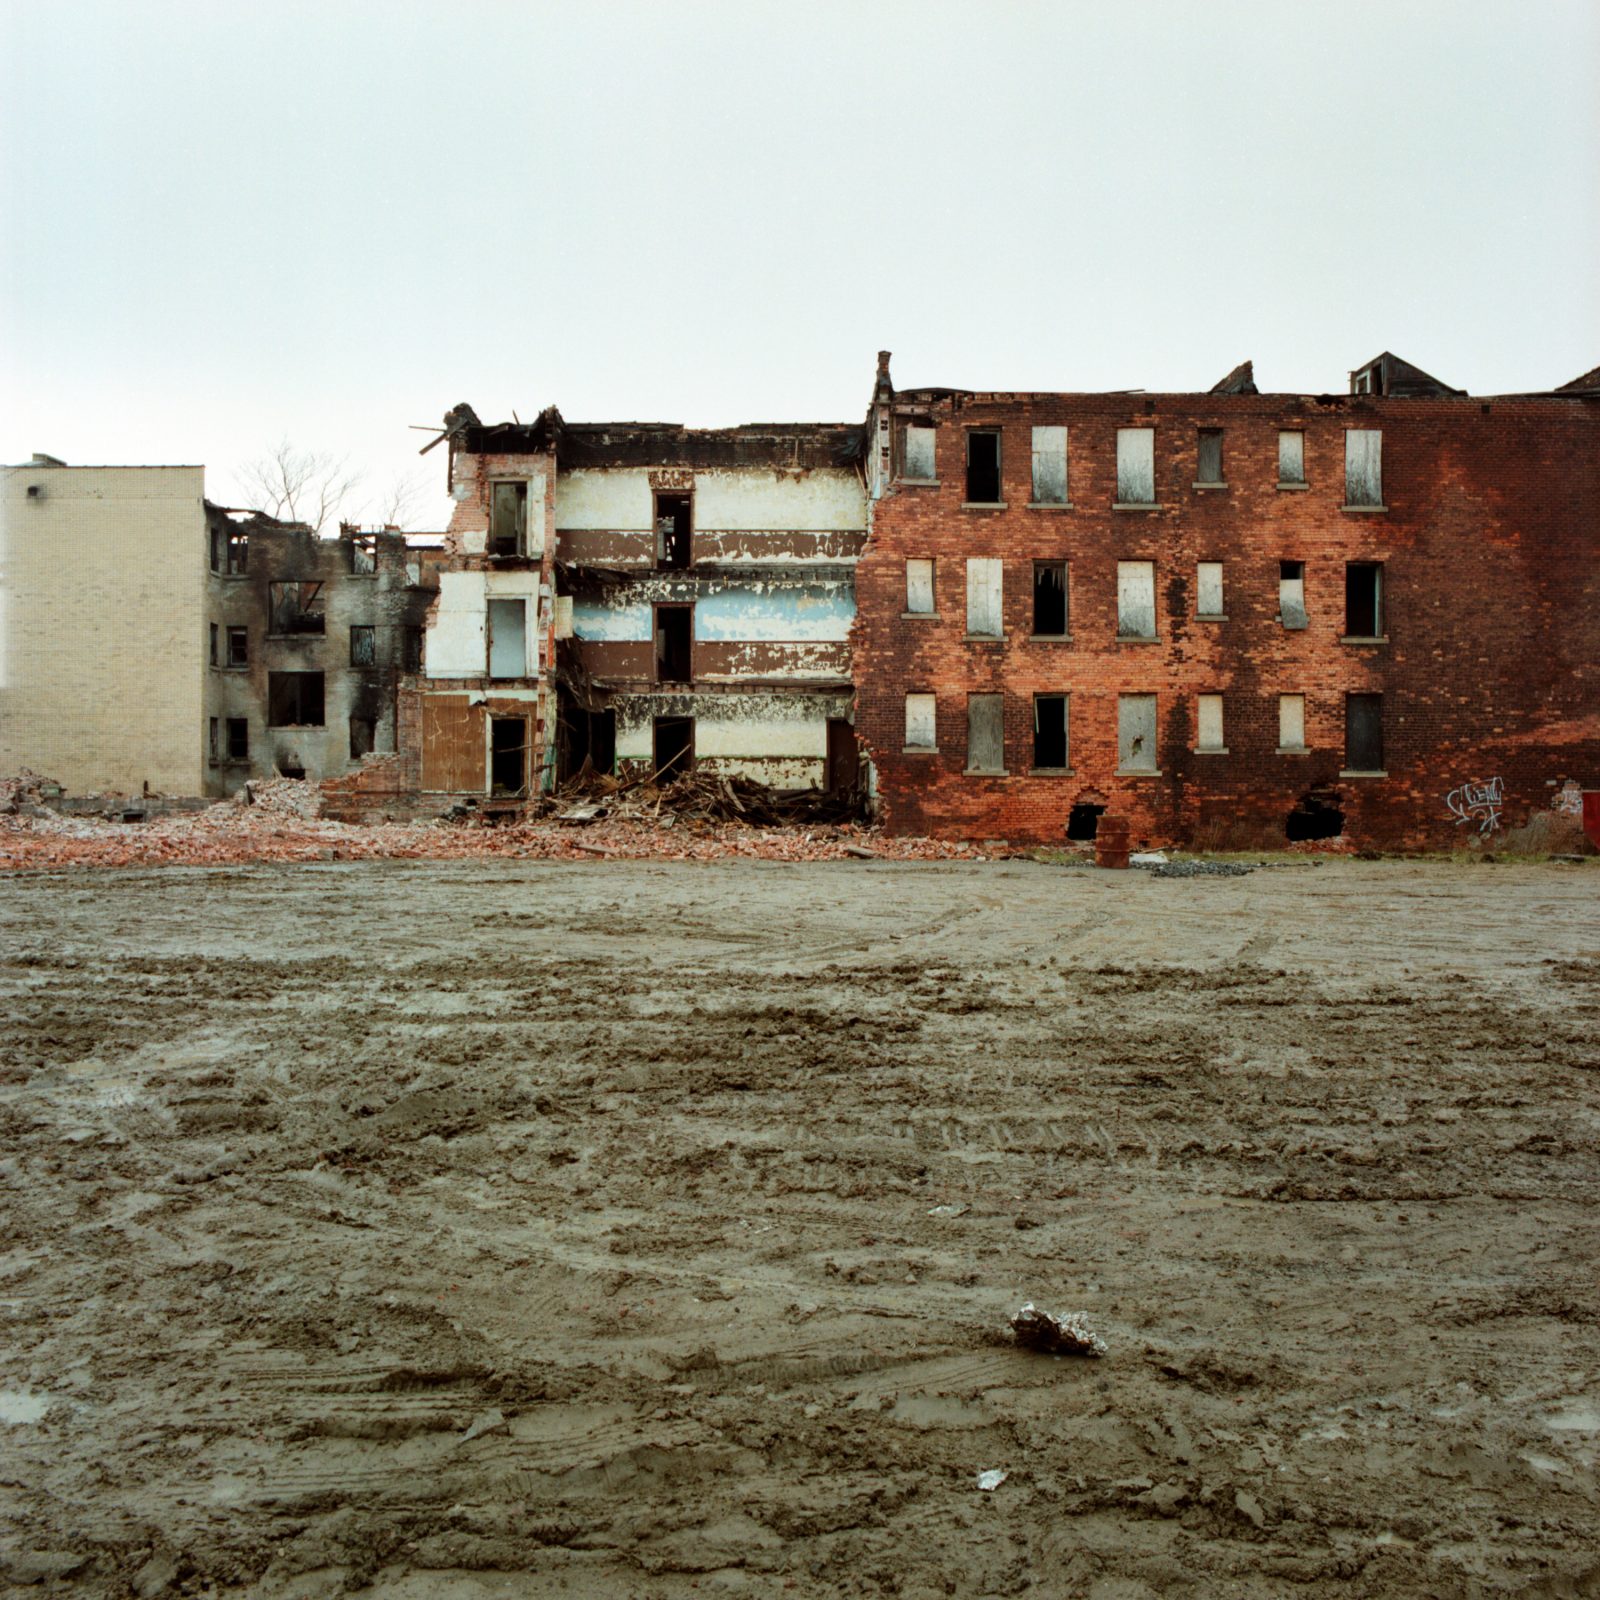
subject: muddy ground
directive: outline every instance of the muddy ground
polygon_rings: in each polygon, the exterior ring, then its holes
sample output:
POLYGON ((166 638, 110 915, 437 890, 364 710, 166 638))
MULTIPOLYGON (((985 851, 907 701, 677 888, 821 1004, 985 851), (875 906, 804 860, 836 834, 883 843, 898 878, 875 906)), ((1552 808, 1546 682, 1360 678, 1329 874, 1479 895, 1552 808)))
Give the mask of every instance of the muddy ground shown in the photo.
POLYGON ((1043 865, 521 863, 477 861, 46 873, 0 881, 0 1581, 31 1594, 330 1596, 363 1586, 400 1597, 806 1595, 1188 1597, 1600 1595, 1600 866, 1326 862, 1184 881, 1043 865), (1013 1349, 1005 1319, 1024 1299, 1087 1313, 1109 1348, 1104 1360, 1054 1359, 1013 1349))

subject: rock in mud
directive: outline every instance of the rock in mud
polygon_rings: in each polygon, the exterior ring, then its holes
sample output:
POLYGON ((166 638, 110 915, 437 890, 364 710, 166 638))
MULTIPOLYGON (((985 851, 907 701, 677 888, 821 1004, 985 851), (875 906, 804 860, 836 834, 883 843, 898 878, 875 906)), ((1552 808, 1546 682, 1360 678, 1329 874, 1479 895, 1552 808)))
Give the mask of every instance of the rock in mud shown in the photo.
POLYGON ((1105 1352, 1105 1342, 1090 1329, 1081 1313, 1070 1313, 1060 1316, 1045 1312, 1030 1302, 1021 1307, 1010 1323, 1018 1344, 1026 1348, 1054 1355, 1067 1354, 1100 1358, 1105 1352))

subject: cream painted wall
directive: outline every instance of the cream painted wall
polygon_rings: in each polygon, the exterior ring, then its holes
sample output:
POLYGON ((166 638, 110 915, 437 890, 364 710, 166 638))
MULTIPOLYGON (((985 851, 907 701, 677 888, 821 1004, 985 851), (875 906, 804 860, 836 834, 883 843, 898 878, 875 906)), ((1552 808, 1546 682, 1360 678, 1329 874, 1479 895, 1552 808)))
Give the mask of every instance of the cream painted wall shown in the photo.
POLYGON ((21 466, 5 469, 0 512, 0 772, 29 767, 79 793, 152 791, 193 797, 204 790, 206 749, 204 693, 207 660, 205 590, 208 561, 202 466, 82 467, 21 466))
POLYGON ((484 572, 441 572, 438 603, 431 616, 425 641, 424 662, 428 678, 482 677, 486 670, 486 593, 484 572))
MULTIPOLYGON (((863 530, 866 523, 865 494, 858 476, 853 469, 817 469, 801 474, 761 469, 702 469, 694 472, 694 525, 698 531, 770 530, 841 531, 863 530)), ((615 531, 649 531, 652 525, 653 501, 648 468, 578 469, 558 476, 555 499, 557 528, 615 531)))

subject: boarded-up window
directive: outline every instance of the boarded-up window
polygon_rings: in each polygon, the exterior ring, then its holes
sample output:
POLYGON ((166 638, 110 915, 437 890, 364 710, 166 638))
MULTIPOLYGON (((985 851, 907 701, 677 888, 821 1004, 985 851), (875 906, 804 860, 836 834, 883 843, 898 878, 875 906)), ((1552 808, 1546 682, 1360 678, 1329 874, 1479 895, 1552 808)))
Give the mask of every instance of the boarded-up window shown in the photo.
POLYGON ((1068 499, 1067 454, 1067 429, 1062 426, 1039 426, 1032 429, 1032 501, 1038 504, 1066 504, 1068 499))
POLYGON ((488 604, 488 676, 493 679, 518 679, 528 675, 526 642, 526 601, 521 598, 508 599, 489 599, 488 604))
POLYGON ((1003 695, 984 694, 968 696, 968 745, 967 768, 969 772, 997 773, 1004 770, 1005 762, 1004 748, 1003 695))
POLYGON ((1345 504, 1354 507, 1378 507, 1383 505, 1381 459, 1381 430, 1347 430, 1345 435, 1346 445, 1346 485, 1345 504))
POLYGON ((354 667, 370 667, 374 665, 376 657, 375 642, 375 628, 370 625, 352 625, 349 630, 350 654, 350 664, 354 667))
POLYGON ((1156 638, 1154 564, 1150 562, 1119 562, 1117 570, 1118 638, 1156 638))
POLYGON ((1156 729, 1156 697, 1152 695, 1121 695, 1118 700, 1118 767, 1122 772, 1157 772, 1156 729))
POLYGON ((908 559, 906 563, 906 609, 908 613, 920 615, 931 615, 935 613, 934 592, 934 562, 930 559, 908 559))
POLYGON ((1287 629, 1305 629, 1308 625, 1305 589, 1304 562, 1285 560, 1280 562, 1280 623, 1287 629))
POLYGON ((1345 635, 1352 638, 1380 638, 1383 634, 1382 579, 1383 569, 1380 563, 1352 562, 1346 566, 1346 606, 1345 635))
POLYGON ((1201 484, 1223 484, 1223 468, 1222 453, 1223 433, 1221 429, 1199 429, 1197 443, 1197 482, 1201 484))
POLYGON ((1382 772, 1384 765, 1382 726, 1382 695, 1363 693, 1346 695, 1346 769, 1353 772, 1373 773, 1382 772))
POLYGON ((489 554, 500 556, 518 556, 524 552, 528 487, 526 482, 496 482, 491 487, 491 514, 488 547, 489 554))
POLYGON ((1304 433, 1299 430, 1280 430, 1278 435, 1279 457, 1278 479, 1281 484, 1301 484, 1305 483, 1304 454, 1304 433))
POLYGON ((1034 702, 1034 768, 1048 770, 1065 770, 1068 766, 1069 701, 1066 695, 1036 695, 1034 702))
POLYGON ((930 427, 908 426, 905 431, 904 468, 903 476, 908 479, 930 481, 936 477, 935 460, 935 448, 936 430, 930 427))
POLYGON ((1300 751, 1305 749, 1305 696, 1298 694, 1279 695, 1279 749, 1286 751, 1300 751))
POLYGON ((1000 638, 1003 632, 1002 609, 1002 561, 997 558, 969 558, 967 562, 967 633, 974 636, 1000 638))
POLYGON ((910 693, 905 696, 905 745, 908 750, 931 750, 936 748, 936 697, 930 693, 910 693))
POLYGON ((1224 615, 1223 564, 1219 562, 1202 562, 1197 564, 1197 615, 1204 617, 1220 617, 1224 615))
POLYGON ((1223 696, 1219 694, 1202 694, 1197 697, 1197 733, 1196 748, 1201 751, 1221 752, 1225 750, 1223 715, 1223 696))
POLYGON ((1118 429, 1117 434, 1117 503, 1127 505, 1153 504, 1155 500, 1154 455, 1154 429, 1118 429))

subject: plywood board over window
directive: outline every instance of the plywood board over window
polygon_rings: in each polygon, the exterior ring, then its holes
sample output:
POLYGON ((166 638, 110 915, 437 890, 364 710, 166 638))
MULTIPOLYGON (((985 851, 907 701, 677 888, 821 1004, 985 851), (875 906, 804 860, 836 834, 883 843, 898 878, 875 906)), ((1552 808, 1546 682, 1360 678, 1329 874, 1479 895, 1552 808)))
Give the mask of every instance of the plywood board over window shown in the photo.
POLYGON ((1305 481, 1304 450, 1304 433, 1299 430, 1280 430, 1278 434, 1279 457, 1278 480, 1281 485, 1303 485, 1305 481))
POLYGON ((1118 699, 1118 770, 1127 773, 1155 773, 1157 769, 1157 705, 1155 695, 1121 695, 1118 699))
POLYGON ((1142 505, 1155 503, 1154 430, 1147 428, 1117 429, 1117 503, 1125 505, 1142 505))
POLYGON ((968 696, 968 748, 967 771, 975 773, 1002 773, 1005 768, 1004 737, 1004 697, 997 694, 978 694, 968 696))
POLYGON ((1223 566, 1222 562, 1199 562, 1197 566, 1197 615, 1204 617, 1220 617, 1224 615, 1223 566))
POLYGON ((1383 505, 1381 450, 1382 434, 1380 430, 1353 430, 1346 430, 1346 482, 1345 505, 1356 508, 1377 508, 1383 505))
POLYGON ((929 427, 912 425, 905 428, 904 459, 903 475, 906 479, 929 481, 935 479, 935 451, 936 429, 929 427))
POLYGON ((1065 505, 1068 501, 1067 447, 1068 435, 1065 426, 1037 426, 1032 429, 1032 501, 1039 505, 1065 505))
POLYGON ((934 590, 934 562, 930 559, 913 559, 906 561, 906 611, 918 615, 931 615, 935 613, 934 590))
POLYGON ((1154 564, 1150 562, 1119 562, 1117 568, 1118 638, 1154 639, 1156 635, 1154 564))
POLYGON ((523 598, 509 599, 490 599, 487 606, 489 635, 488 656, 488 672, 491 679, 517 679, 528 675, 526 640, 526 603, 523 598))
POLYGON ((1002 561, 997 558, 969 558, 967 562, 967 634, 980 637, 1000 638, 1003 632, 1002 611, 1002 561))
POLYGON ((918 692, 907 694, 905 698, 905 747, 910 750, 931 750, 936 748, 935 694, 918 692))
POLYGON ((1300 751, 1305 749, 1305 696, 1298 694, 1279 695, 1279 749, 1283 751, 1300 751))
POLYGON ((1197 697, 1197 750, 1216 753, 1225 751, 1223 715, 1223 696, 1219 694, 1202 694, 1197 697))

